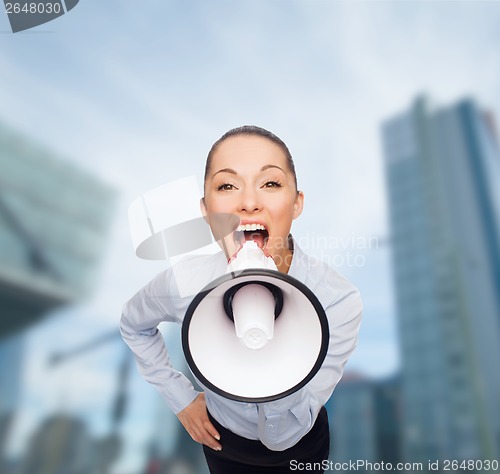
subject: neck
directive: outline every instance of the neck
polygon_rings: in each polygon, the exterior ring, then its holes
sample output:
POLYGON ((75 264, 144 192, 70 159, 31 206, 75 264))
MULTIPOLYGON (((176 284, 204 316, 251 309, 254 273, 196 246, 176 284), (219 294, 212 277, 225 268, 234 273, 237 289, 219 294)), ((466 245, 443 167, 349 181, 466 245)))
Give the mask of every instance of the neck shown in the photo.
POLYGON ((293 256, 293 252, 289 249, 284 249, 276 259, 275 257, 275 262, 277 267, 280 272, 287 274, 291 265, 292 260, 293 256))

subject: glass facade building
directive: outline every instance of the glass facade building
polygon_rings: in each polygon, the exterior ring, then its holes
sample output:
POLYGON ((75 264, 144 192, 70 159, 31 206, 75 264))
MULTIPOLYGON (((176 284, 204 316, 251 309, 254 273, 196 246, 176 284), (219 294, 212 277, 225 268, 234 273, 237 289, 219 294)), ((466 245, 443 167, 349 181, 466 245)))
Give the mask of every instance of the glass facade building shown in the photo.
POLYGON ((464 100, 450 107, 436 108, 424 98, 418 98, 409 110, 388 121, 382 126, 390 218, 392 253, 402 361, 403 457, 409 461, 445 460, 498 459, 500 452, 500 372, 497 368, 500 355, 500 155, 491 116, 482 112, 472 100, 464 100))
POLYGON ((95 280, 97 265, 102 257, 113 211, 116 194, 112 188, 90 174, 61 159, 31 140, 12 131, 0 124, 0 371, 0 471, 12 422, 20 399, 24 346, 24 329, 41 320, 50 310, 81 299, 89 294, 95 280))
MULTIPOLYGON (((375 380, 355 374, 346 373, 339 383, 327 405, 331 431, 331 460, 335 463, 344 463, 364 461, 368 463, 391 463, 394 467, 401 460, 400 455, 400 398, 401 390, 399 376, 381 380, 375 380)), ((374 470, 365 464, 358 464, 356 470, 360 472, 369 472, 374 470)))
POLYGON ((103 253, 103 248, 114 206, 115 193, 108 185, 22 136, 0 125, 0 303, 2 307, 0 331, 0 338, 25 327, 39 318, 47 311, 61 304, 81 298, 89 293, 95 277, 96 265, 103 253))

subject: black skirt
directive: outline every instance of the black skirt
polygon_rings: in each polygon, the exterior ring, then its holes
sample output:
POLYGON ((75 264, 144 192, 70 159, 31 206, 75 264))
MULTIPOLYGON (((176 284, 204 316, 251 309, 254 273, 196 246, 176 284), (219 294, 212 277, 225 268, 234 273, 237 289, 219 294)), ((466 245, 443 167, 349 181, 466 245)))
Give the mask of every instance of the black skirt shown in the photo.
MULTIPOLYGON (((209 414, 209 418, 221 436, 222 451, 215 451, 206 446, 202 446, 205 456, 211 474, 244 474, 283 473, 296 472, 298 463, 316 463, 315 467, 321 466, 323 461, 328 460, 330 443, 328 419, 326 409, 322 407, 313 427, 296 445, 283 451, 273 451, 269 449, 258 440, 250 440, 236 435, 222 426, 209 414)), ((322 473, 323 469, 314 469, 314 473, 322 473)))

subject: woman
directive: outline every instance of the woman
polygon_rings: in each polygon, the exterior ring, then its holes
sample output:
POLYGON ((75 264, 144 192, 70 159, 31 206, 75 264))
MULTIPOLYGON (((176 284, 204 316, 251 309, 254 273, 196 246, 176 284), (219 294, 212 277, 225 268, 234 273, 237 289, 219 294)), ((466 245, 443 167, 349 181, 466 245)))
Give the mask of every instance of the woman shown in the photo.
POLYGON ((287 146, 275 135, 259 127, 245 126, 228 131, 212 146, 207 159, 205 171, 204 196, 201 203, 202 211, 210 224, 212 215, 231 214, 240 218, 240 226, 253 225, 252 231, 243 232, 241 227, 220 242, 225 251, 210 257, 195 257, 186 262, 182 273, 188 278, 198 278, 207 284, 224 273, 229 258, 237 254, 245 240, 252 239, 273 259, 279 271, 290 275, 308 286, 323 305, 329 321, 330 337, 328 352, 321 368, 312 380, 294 394, 273 402, 252 404, 228 400, 208 390, 198 394, 186 377, 172 368, 161 336, 156 329, 161 321, 181 322, 191 299, 179 296, 171 271, 163 272, 131 299, 124 307, 121 324, 122 335, 135 354, 141 374, 159 389, 167 403, 194 440, 202 444, 211 473, 239 474, 292 472, 301 463, 315 463, 315 472, 322 472, 322 462, 329 458, 329 427, 324 406, 342 375, 343 367, 355 347, 361 318, 362 305, 357 289, 326 264, 305 255, 290 235, 292 221, 300 216, 304 202, 304 193, 298 190, 294 164, 287 146))

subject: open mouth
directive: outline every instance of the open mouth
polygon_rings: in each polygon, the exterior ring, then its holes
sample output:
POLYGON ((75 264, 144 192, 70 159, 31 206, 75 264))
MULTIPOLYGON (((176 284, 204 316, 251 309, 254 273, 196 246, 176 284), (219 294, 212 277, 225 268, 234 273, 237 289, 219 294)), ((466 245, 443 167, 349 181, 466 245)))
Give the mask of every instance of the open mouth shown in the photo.
POLYGON ((269 237, 269 233, 267 229, 261 224, 244 224, 238 226, 234 233, 234 240, 237 246, 243 246, 246 241, 255 241, 260 248, 264 249, 267 243, 269 237))

